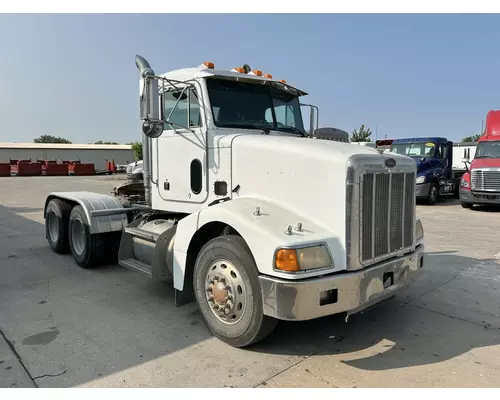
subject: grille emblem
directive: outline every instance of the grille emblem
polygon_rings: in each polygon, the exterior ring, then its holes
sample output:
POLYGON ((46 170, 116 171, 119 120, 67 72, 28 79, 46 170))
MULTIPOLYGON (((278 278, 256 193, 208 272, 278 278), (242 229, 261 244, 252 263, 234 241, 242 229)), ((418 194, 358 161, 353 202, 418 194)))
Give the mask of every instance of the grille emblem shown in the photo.
POLYGON ((392 158, 387 158, 384 162, 385 166, 388 168, 392 168, 396 166, 396 160, 392 158))

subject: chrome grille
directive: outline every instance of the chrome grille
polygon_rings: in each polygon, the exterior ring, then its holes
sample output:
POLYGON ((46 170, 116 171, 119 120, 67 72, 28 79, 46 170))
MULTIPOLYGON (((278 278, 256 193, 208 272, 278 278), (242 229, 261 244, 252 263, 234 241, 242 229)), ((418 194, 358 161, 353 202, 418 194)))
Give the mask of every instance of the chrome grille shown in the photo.
POLYGON ((473 169, 471 175, 471 189, 478 191, 489 191, 500 192, 500 170, 480 169, 473 169))
POLYGON ((385 258, 403 249, 411 248, 413 244, 415 212, 414 204, 415 198, 415 174, 411 172, 399 172, 397 173, 365 173, 361 179, 360 224, 360 260, 363 264, 385 258))

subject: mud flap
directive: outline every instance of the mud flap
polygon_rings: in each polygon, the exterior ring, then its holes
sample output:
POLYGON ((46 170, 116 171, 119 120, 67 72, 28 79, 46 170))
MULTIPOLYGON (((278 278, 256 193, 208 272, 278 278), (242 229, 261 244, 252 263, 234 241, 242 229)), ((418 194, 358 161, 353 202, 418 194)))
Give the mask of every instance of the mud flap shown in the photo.
POLYGON ((175 289, 175 303, 176 307, 181 307, 195 301, 195 300, 192 283, 188 285, 186 282, 186 285, 182 291, 175 289))

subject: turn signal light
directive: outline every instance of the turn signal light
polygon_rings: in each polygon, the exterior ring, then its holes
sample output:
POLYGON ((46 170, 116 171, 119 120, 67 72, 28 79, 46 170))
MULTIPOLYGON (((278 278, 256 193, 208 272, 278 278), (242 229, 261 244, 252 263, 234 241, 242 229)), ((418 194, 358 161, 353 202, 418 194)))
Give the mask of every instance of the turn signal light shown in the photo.
POLYGON ((295 249, 281 249, 276 253, 275 260, 275 265, 276 269, 283 271, 290 272, 296 272, 300 270, 299 265, 297 258, 297 253, 295 249))

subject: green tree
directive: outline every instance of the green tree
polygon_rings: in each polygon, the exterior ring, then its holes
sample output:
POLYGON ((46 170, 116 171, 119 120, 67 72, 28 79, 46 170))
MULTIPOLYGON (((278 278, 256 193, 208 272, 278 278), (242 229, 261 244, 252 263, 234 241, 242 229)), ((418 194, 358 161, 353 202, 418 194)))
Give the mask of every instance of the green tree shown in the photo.
POLYGON ((132 150, 133 150, 136 161, 142 160, 142 143, 140 142, 130 142, 132 143, 127 143, 127 144, 132 146, 132 150))
POLYGON ((33 142, 36 143, 56 143, 71 144, 72 142, 64 138, 54 136, 45 134, 46 135, 42 135, 34 140, 33 142))
POLYGON ((96 142, 93 144, 97 144, 112 145, 119 145, 119 143, 117 142, 113 142, 101 141, 101 140, 96 142))
POLYGON ((359 129, 360 130, 354 129, 351 135, 350 140, 352 142, 371 142, 371 138, 370 137, 372 132, 369 128, 365 128, 365 126, 363 123, 359 129))
POLYGON ((476 141, 480 138, 481 134, 476 134, 474 135, 465 137, 461 140, 464 142, 478 142, 476 141))

